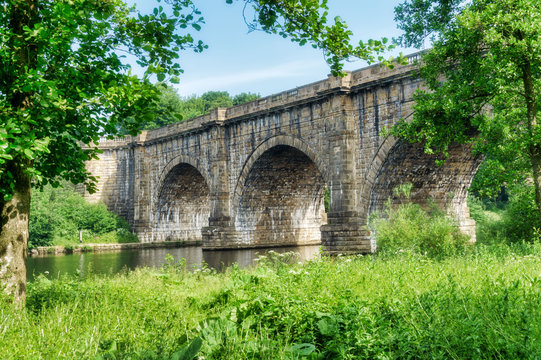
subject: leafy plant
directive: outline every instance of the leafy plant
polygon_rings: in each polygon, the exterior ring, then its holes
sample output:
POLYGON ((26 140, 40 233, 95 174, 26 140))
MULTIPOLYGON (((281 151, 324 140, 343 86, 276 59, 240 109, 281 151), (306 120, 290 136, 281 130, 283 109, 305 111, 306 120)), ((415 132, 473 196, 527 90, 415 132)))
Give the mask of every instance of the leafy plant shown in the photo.
POLYGON ((529 185, 515 185, 509 188, 509 199, 505 202, 484 202, 475 196, 470 196, 468 200, 471 217, 476 220, 477 238, 478 242, 486 244, 505 242, 517 243, 522 242, 531 242, 537 239, 541 224, 536 214, 535 192, 533 186, 529 185))
POLYGON ((533 186, 514 187, 511 191, 511 197, 508 205, 502 215, 503 225, 507 239, 512 242, 531 241, 536 237, 537 233, 536 229, 541 229, 541 224, 536 211, 537 206, 535 200, 535 191, 533 186))
POLYGON ((200 350, 202 345, 202 340, 200 337, 196 337, 190 344, 186 345, 177 352, 176 352, 171 356, 171 360, 190 360, 194 359, 197 354, 200 350))

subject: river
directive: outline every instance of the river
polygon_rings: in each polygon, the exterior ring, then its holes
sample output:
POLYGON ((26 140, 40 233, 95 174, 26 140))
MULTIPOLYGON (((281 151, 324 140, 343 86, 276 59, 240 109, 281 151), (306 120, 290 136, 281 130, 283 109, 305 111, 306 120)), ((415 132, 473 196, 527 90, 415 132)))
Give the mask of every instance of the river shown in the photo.
POLYGON ((250 266, 255 259, 271 250, 279 253, 288 252, 294 252, 299 254, 299 261, 304 261, 318 256, 320 246, 306 246, 257 249, 235 250, 203 251, 201 247, 166 248, 127 250, 108 252, 94 252, 63 255, 54 255, 29 257, 27 261, 27 281, 33 281, 39 274, 43 274, 49 278, 54 278, 64 275, 77 275, 84 277, 90 274, 112 275, 124 271, 129 271, 139 267, 161 267, 165 262, 168 254, 174 257, 174 262, 178 262, 181 258, 185 259, 187 269, 194 269, 200 268, 205 264, 209 267, 222 271, 224 267, 237 263, 242 267, 250 266))

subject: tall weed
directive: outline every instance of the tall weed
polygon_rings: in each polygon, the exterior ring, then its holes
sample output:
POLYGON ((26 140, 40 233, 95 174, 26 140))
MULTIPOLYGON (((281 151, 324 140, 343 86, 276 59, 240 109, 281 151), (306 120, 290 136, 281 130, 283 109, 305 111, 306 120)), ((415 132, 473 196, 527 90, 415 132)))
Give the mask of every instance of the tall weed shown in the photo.
POLYGON ((395 193, 404 197, 406 201, 398 205, 392 204, 390 200, 386 203, 384 213, 373 213, 369 220, 369 225, 376 237, 378 249, 386 253, 409 252, 428 255, 429 257, 440 258, 462 253, 468 240, 467 236, 461 233, 455 223, 432 203, 429 210, 425 210, 419 205, 407 201, 412 186, 404 185, 395 189, 395 193))

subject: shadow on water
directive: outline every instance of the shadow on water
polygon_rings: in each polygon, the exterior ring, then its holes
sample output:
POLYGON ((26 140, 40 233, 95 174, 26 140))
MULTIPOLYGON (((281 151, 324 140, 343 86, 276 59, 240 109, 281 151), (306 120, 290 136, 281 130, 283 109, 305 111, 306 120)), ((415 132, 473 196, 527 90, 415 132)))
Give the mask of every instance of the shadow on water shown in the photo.
POLYGON ((272 250, 279 253, 288 252, 294 252, 299 254, 299 260, 304 261, 318 256, 320 246, 301 246, 299 247, 291 247, 256 249, 209 251, 203 251, 201 247, 166 248, 132 250, 109 252, 86 253, 38 257, 29 257, 27 261, 27 280, 32 281, 41 273, 52 279, 62 275, 74 275, 79 274, 82 278, 89 274, 113 275, 126 270, 131 270, 141 267, 161 267, 166 261, 166 257, 169 253, 176 262, 183 258, 186 262, 187 269, 194 269, 201 268, 204 264, 221 272, 226 267, 236 263, 241 267, 249 267, 259 256, 272 250))

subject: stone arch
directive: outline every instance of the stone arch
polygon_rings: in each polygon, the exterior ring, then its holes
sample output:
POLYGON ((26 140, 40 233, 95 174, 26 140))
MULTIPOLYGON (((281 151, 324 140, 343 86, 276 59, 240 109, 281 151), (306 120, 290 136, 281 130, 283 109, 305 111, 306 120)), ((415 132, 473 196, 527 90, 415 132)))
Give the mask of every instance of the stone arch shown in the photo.
POLYGON ((371 195, 373 186, 389 153, 394 147, 398 141, 394 136, 387 135, 381 144, 373 157, 370 162, 364 177, 363 186, 361 193, 361 199, 370 200, 371 195))
POLYGON ((234 225, 239 242, 244 246, 256 247, 261 246, 275 246, 309 244, 317 244, 321 242, 320 226, 326 222, 326 218, 323 199, 326 185, 325 177, 314 160, 318 157, 300 140, 294 141, 290 138, 276 137, 268 140, 254 151, 245 164, 235 190, 234 213, 234 225), (310 151, 310 155, 304 151, 310 151))
POLYGON ((196 169, 202 175, 205 180, 207 184, 210 184, 209 179, 210 179, 209 174, 206 168, 202 167, 199 160, 193 157, 185 155, 178 155, 169 161, 162 170, 159 176, 158 180, 156 184, 157 193, 159 194, 159 192, 163 185, 163 183, 166 177, 174 167, 180 164, 184 163, 190 165, 196 169))
POLYGON ((154 232, 153 237, 154 241, 177 241, 202 240, 202 228, 208 226, 210 213, 210 190, 207 171, 201 169, 199 162, 188 156, 180 155, 171 160, 164 168, 156 184, 154 200, 151 216, 154 232))
POLYGON ((252 152, 247 158, 243 166, 236 184, 233 196, 233 207, 235 210, 243 190, 244 185, 256 161, 260 158, 263 153, 276 146, 282 145, 289 146, 298 150, 306 155, 317 167, 321 173, 326 184, 328 184, 330 179, 327 168, 321 160, 322 159, 307 143, 300 139, 295 137, 284 135, 277 135, 267 139, 256 148, 252 152))
POLYGON ((435 161, 439 157, 424 153, 424 146, 418 143, 412 144, 404 141, 389 137, 384 142, 372 162, 372 166, 366 176, 365 187, 363 191, 364 198, 370 201, 365 205, 367 213, 383 209, 385 203, 389 198, 393 202, 401 201, 393 192, 394 187, 410 182, 413 186, 410 199, 414 202, 427 206, 429 201, 434 203, 446 211, 456 219, 462 231, 471 237, 472 241, 475 241, 475 221, 471 219, 467 205, 467 191, 482 160, 482 156, 473 156, 472 151, 472 146, 468 144, 463 145, 453 144, 449 147, 449 156, 443 166, 438 166, 435 161))

